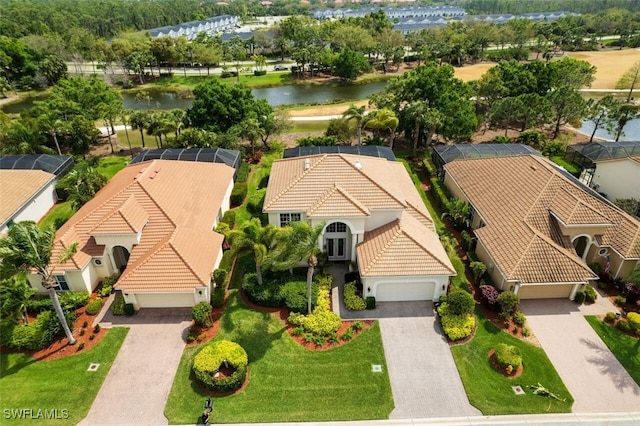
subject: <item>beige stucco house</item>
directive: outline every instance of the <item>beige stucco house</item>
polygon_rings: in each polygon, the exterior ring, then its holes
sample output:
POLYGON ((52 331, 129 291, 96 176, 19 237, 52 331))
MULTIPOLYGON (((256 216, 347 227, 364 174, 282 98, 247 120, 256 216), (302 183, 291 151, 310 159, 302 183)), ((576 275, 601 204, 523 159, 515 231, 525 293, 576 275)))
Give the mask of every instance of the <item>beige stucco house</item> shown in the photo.
MULTIPOLYGON (((102 278, 115 274, 121 274, 115 289, 121 290, 127 303, 132 303, 136 309, 148 307, 188 307, 210 299, 211 285, 211 273, 221 262, 223 237, 214 230, 225 211, 229 209, 229 199, 233 184, 234 169, 224 164, 160 160, 129 165, 115 176, 57 232, 51 259, 58 259, 61 252, 75 242, 79 244, 76 254, 64 264, 52 263, 51 268, 60 290, 92 291, 102 278)), ((31 285, 43 292, 39 276, 33 274, 30 278, 31 285)))
POLYGON ((640 222, 555 167, 544 157, 533 155, 455 160, 444 165, 444 183, 454 196, 469 203, 472 208, 472 228, 477 239, 476 254, 486 264, 493 283, 500 289, 517 293, 521 299, 574 297, 575 293, 598 276, 586 265, 595 262, 607 267, 613 277, 626 277, 640 260, 640 222))
POLYGON ((0 170, 0 234, 6 234, 13 224, 22 221, 31 221, 38 222, 51 208, 57 201, 55 187, 57 180, 55 175, 41 170, 0 170))
POLYGON ((264 202, 264 212, 268 214, 270 225, 284 226, 293 221, 307 221, 312 225, 324 224, 324 231, 318 242, 320 248, 326 252, 330 261, 357 262, 364 289, 364 297, 372 296, 381 301, 435 300, 446 292, 449 277, 456 274, 437 236, 431 217, 405 169, 401 163, 362 155, 340 154, 321 154, 274 161, 264 202))
POLYGON ((640 201, 640 155, 599 161, 595 162, 595 168, 592 179, 591 184, 593 188, 600 192, 605 193, 609 200, 634 198, 640 201))

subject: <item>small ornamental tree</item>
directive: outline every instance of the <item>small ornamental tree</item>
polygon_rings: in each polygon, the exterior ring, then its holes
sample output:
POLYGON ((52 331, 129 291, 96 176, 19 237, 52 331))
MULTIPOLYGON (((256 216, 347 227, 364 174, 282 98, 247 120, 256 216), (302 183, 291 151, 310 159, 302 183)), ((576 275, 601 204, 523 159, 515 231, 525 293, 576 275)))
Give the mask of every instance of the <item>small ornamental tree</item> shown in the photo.
POLYGON ((514 293, 508 291, 501 293, 498 297, 498 301, 500 305, 501 309, 501 313, 506 316, 510 316, 517 310, 519 303, 519 297, 514 293))
POLYGON ((446 296, 446 301, 448 305, 448 310, 450 314, 455 315, 459 315, 472 314, 475 304, 473 297, 471 294, 461 289, 455 288, 446 296))
POLYGON ((207 327, 211 325, 211 320, 210 315, 212 311, 212 308, 210 304, 205 302, 200 302, 192 308, 192 317, 194 321, 195 325, 203 327, 203 326, 207 327))
POLYGON ((485 273, 487 269, 485 264, 482 262, 475 261, 477 262, 472 262, 470 263, 470 267, 472 270, 474 277, 476 281, 480 280, 485 273))

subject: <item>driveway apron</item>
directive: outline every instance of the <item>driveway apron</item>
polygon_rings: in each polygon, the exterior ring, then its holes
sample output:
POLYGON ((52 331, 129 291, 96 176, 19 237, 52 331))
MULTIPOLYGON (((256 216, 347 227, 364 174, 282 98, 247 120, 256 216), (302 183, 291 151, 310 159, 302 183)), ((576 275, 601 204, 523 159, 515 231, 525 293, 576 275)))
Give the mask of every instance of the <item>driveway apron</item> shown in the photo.
POLYGON ((164 409, 185 344, 184 340, 190 323, 190 310, 178 309, 143 309, 135 317, 114 317, 109 314, 103 319, 102 326, 125 326, 131 328, 87 416, 79 425, 116 424, 143 425, 169 424, 164 415, 164 409))
POLYGON ((598 303, 590 306, 579 306, 568 300, 527 300, 521 302, 521 309, 526 314, 528 323, 562 379, 574 398, 573 412, 578 413, 623 411, 637 411, 640 407, 640 389, 585 319, 583 315, 600 314, 616 310, 606 299, 599 297, 598 303))
POLYGON ((429 302, 384 302, 374 311, 381 310, 384 314, 379 320, 386 359, 394 400, 395 408, 390 415, 390 419, 482 415, 477 409, 470 405, 449 347, 433 312, 433 304, 429 302))

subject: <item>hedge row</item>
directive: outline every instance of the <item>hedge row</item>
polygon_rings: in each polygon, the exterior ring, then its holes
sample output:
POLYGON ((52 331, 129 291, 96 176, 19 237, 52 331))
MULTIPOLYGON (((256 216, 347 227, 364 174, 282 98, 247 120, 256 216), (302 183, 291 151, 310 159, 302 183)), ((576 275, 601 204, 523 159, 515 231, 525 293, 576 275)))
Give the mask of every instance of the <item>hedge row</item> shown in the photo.
MULTIPOLYGON (((242 287, 250 301, 258 305, 268 307, 279 307, 285 305, 293 312, 307 312, 307 288, 306 281, 296 279, 287 273, 275 274, 264 274, 262 285, 258 285, 256 273, 249 273, 244 275, 243 280, 242 287)), ((318 295, 318 285, 315 281, 312 287, 312 309, 316 306, 318 295)))
MULTIPOLYGON (((63 310, 68 311, 74 310, 87 305, 89 303, 90 295, 88 292, 80 291, 67 291, 58 293, 58 299, 63 310)), ((36 295, 26 303, 28 312, 36 314, 48 310, 53 310, 53 304, 50 297, 47 295, 36 295)))
MULTIPOLYGON (((51 344, 55 338, 64 333, 63 329, 54 311, 44 311, 38 315, 37 320, 25 325, 20 325, 7 321, 3 321, 0 331, 0 343, 10 348, 22 350, 39 350, 45 348, 51 344)), ((70 329, 73 330, 73 322, 76 317, 74 312, 65 312, 65 317, 70 329)))
POLYGON ((351 282, 344 285, 344 301, 346 309, 351 310, 359 311, 360 310, 365 310, 366 306, 365 301, 360 297, 356 295, 356 286, 354 282, 351 282))
POLYGON ((247 184, 242 182, 234 184, 230 198, 231 208, 239 207, 244 201, 247 195, 247 184))

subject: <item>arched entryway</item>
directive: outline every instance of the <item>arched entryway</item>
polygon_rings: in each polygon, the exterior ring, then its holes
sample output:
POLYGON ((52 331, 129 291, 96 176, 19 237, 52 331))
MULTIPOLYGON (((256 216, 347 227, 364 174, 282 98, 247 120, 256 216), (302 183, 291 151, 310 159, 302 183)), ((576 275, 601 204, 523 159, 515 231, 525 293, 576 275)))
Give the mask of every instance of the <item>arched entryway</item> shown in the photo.
POLYGON ((588 236, 583 235, 576 237, 572 242, 577 255, 584 259, 588 248, 589 247, 590 239, 588 236))
POLYGON ((113 257, 116 268, 119 272, 123 272, 126 268, 130 256, 130 252, 124 247, 120 246, 113 246, 112 253, 113 257))
POLYGON ((329 261, 338 261, 349 260, 351 257, 351 233, 348 225, 342 222, 332 222, 325 227, 324 236, 324 248, 327 253, 329 261))

